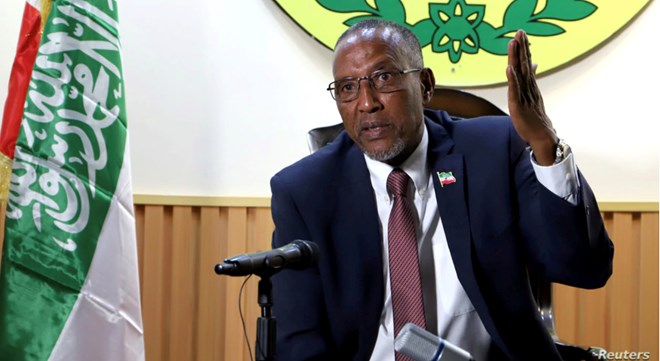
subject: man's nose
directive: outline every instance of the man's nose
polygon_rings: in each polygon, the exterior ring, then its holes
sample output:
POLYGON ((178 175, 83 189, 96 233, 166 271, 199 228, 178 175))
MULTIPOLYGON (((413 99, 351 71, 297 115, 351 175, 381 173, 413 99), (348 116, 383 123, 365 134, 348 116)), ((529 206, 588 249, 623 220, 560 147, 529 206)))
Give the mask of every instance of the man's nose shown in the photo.
POLYGON ((377 93, 372 87, 371 82, 367 77, 363 79, 359 79, 359 85, 357 103, 358 101, 358 110, 362 112, 372 113, 381 109, 382 108, 382 104, 378 98, 377 93), (361 82, 365 79, 366 83, 361 82))

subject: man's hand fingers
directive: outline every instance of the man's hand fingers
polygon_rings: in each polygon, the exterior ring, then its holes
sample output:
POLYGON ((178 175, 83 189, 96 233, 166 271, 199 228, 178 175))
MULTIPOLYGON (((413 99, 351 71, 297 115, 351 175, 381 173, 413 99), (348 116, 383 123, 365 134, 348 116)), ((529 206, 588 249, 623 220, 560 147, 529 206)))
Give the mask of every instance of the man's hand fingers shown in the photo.
POLYGON ((518 30, 508 45, 508 59, 507 76, 509 88, 509 98, 510 102, 515 102, 518 109, 522 106, 536 106, 536 103, 540 101, 540 94, 536 83, 535 76, 537 68, 537 64, 532 64, 531 53, 527 36, 523 30, 518 30))
POLYGON ((515 110, 510 108, 515 107, 517 110, 517 106, 520 102, 520 94, 519 83, 517 75, 513 66, 509 65, 506 70, 506 72, 508 83, 508 96, 510 112, 515 110))
POLYGON ((533 70, 532 57, 530 47, 530 43, 527 35, 523 30, 522 42, 524 50, 525 50, 524 54, 525 60, 525 71, 530 75, 531 75, 533 70))
POLYGON ((529 51, 526 37, 523 31, 519 30, 516 34, 515 37, 517 44, 517 50, 519 60, 519 64, 520 72, 523 77, 527 77, 529 74, 530 65, 529 67, 529 51))
POLYGON ((537 65, 532 63, 530 47, 527 35, 523 30, 519 30, 515 35, 519 68, 518 70, 520 103, 529 106, 533 106, 539 99, 538 89, 536 84, 535 75, 537 65))
POLYGON ((539 145, 539 140, 546 141, 549 134, 555 134, 551 122, 545 113, 542 97, 536 81, 535 74, 537 70, 537 65, 532 63, 531 53, 527 35, 523 30, 518 30, 508 45, 508 65, 506 71, 508 86, 508 99, 509 111, 514 127, 523 140, 529 143, 534 142, 539 145))
POLYGON ((510 40, 508 46, 508 65, 512 67, 514 71, 518 66, 517 41, 514 36, 514 39, 510 40))
POLYGON ((523 93, 525 89, 522 89, 521 78, 522 75, 520 69, 521 64, 520 61, 520 51, 519 53, 520 46, 518 39, 519 35, 518 34, 508 43, 508 62, 509 64, 506 71, 508 82, 508 96, 510 107, 514 104, 522 104, 525 102, 523 93))

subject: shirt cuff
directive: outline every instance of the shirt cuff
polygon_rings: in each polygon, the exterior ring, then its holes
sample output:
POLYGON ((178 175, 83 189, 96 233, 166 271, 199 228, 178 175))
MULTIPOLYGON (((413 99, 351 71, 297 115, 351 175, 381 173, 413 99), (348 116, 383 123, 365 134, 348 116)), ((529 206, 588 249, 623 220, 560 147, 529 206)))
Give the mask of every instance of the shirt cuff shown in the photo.
POLYGON ((570 151, 560 163, 548 166, 542 166, 536 163, 531 150, 530 152, 530 159, 538 181, 551 192, 574 205, 578 204, 578 197, 580 184, 577 174, 577 168, 574 159, 573 153, 570 151))

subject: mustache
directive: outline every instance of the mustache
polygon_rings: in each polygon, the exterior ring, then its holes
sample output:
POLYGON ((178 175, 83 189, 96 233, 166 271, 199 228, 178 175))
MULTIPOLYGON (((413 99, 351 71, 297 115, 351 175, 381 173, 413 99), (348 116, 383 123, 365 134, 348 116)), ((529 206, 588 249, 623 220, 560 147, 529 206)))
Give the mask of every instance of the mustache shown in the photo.
POLYGON ((392 125, 391 121, 385 120, 381 120, 378 119, 374 120, 368 120, 357 122, 355 126, 355 131, 358 133, 362 131, 371 129, 379 127, 387 127, 392 125))

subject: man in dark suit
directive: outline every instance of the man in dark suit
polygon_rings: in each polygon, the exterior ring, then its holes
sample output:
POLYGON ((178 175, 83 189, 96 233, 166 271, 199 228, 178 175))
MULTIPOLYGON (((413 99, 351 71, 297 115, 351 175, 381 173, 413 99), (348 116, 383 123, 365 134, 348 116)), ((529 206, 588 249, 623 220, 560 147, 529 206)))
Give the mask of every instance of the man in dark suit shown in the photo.
POLYGON ((435 81, 431 70, 423 67, 420 46, 412 32, 395 24, 376 20, 359 23, 347 30, 337 42, 333 66, 334 80, 329 87, 346 129, 334 142, 276 174, 272 179, 273 247, 280 247, 298 238, 316 242, 320 251, 319 265, 304 271, 285 270, 273 277, 274 313, 277 318, 277 360, 395 360, 393 342, 404 314, 413 306, 398 306, 402 291, 413 290, 412 303, 423 304, 422 320, 414 321, 472 353, 477 360, 561 360, 556 348, 541 322, 529 287, 528 268, 543 275, 547 280, 585 288, 603 287, 610 275, 613 247, 603 225, 593 193, 576 167, 569 147, 556 136, 535 81, 526 34, 520 30, 509 45, 508 88, 510 117, 491 117, 454 121, 446 113, 423 109, 432 97, 435 81), (414 216, 417 254, 407 256, 413 266, 392 266, 399 231, 391 229, 396 197, 388 191, 390 174, 405 172, 403 198, 414 216), (399 281, 401 268, 412 274, 399 281))

